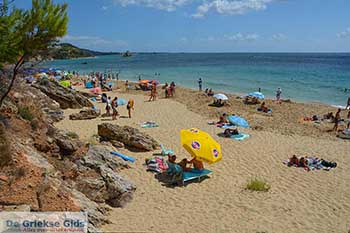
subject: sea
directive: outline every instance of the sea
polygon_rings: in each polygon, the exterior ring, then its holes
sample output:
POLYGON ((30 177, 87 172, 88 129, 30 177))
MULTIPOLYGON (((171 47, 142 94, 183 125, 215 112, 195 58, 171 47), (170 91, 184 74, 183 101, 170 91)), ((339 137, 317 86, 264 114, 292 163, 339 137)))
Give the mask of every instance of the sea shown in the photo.
POLYGON ((130 57, 123 57, 119 55, 109 55, 90 58, 59 60, 48 61, 42 64, 45 68, 56 68, 68 71, 75 71, 81 74, 87 74, 92 72, 117 73, 120 80, 136 81, 140 79, 155 79, 163 83, 174 81, 178 85, 194 89, 198 88, 197 80, 202 77, 203 83, 203 89, 212 88, 215 93, 223 92, 243 95, 252 92, 260 90, 267 98, 274 98, 277 88, 282 88, 282 99, 289 99, 299 102, 315 102, 328 104, 336 106, 345 106, 350 95, 350 53, 135 53, 130 57))

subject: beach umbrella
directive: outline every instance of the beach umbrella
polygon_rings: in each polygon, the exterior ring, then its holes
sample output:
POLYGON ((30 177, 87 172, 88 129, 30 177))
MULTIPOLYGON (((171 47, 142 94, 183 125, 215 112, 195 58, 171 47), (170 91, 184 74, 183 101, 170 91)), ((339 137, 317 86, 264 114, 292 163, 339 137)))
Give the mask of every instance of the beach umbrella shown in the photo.
POLYGON ((127 103, 125 99, 119 98, 117 100, 117 104, 120 105, 126 105, 126 103, 127 103))
POLYGON ((228 97, 226 95, 219 93, 221 94, 215 94, 213 97, 220 100, 228 100, 228 97))
POLYGON ((260 92, 251 92, 253 93, 249 93, 248 96, 249 96, 255 97, 259 99, 263 99, 266 97, 260 92))
POLYGON ((142 84, 147 84, 151 81, 149 80, 140 80, 139 83, 142 84))
POLYGON ((203 162, 211 164, 219 161, 222 159, 222 155, 221 148, 220 144, 215 141, 209 134, 205 132, 195 128, 190 128, 192 129, 181 130, 180 133, 181 144, 191 156, 203 162))
POLYGON ((249 128, 249 125, 247 121, 243 118, 238 116, 232 115, 228 117, 228 119, 231 124, 245 128, 249 128))
POLYGON ((65 87, 70 87, 71 86, 71 82, 68 80, 64 80, 59 82, 60 84, 61 85, 65 87))

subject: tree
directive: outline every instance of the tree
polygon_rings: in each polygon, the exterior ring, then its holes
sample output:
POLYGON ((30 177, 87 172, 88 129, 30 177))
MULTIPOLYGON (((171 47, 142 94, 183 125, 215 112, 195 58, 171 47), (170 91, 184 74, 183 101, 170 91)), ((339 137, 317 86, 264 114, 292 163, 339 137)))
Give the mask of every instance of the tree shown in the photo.
POLYGON ((32 0, 32 8, 28 10, 13 9, 10 13, 8 9, 9 2, 4 0, 0 6, 0 64, 14 64, 11 81, 5 92, 0 98, 0 107, 12 88, 18 73, 22 67, 24 63, 32 59, 41 57, 57 42, 57 38, 62 37, 66 34, 68 21, 67 10, 67 4, 55 4, 50 0, 32 0))

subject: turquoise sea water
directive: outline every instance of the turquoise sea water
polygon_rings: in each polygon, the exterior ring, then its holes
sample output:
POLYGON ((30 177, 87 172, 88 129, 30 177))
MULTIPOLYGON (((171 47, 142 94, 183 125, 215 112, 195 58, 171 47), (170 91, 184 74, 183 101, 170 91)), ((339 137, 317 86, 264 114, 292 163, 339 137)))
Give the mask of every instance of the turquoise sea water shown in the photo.
POLYGON ((282 87, 282 97, 304 102, 320 102, 335 105, 346 105, 347 98, 350 97, 350 54, 309 54, 277 53, 188 53, 153 53, 143 54, 139 53, 131 57, 124 58, 118 55, 102 56, 94 58, 51 61, 44 63, 44 67, 53 67, 73 71, 77 71, 83 74, 94 71, 119 73, 119 79, 138 80, 139 74, 144 79, 156 79, 163 83, 173 81, 179 85, 191 88, 197 88, 197 80, 200 76, 203 80, 203 88, 210 87, 216 92, 222 91, 243 94, 255 91, 260 87, 262 92, 268 97, 274 97, 277 87, 282 87), (160 73, 159 77, 154 75, 160 73))

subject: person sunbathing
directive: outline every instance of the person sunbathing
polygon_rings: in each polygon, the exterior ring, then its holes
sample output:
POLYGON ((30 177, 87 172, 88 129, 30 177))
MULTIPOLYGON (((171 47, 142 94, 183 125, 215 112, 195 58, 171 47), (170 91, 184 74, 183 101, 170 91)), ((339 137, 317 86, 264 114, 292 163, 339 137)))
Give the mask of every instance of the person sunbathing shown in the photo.
POLYGON ((192 159, 192 160, 187 163, 192 163, 193 165, 193 169, 199 170, 203 170, 204 169, 204 165, 202 161, 198 160, 195 158, 192 159))
POLYGON ((267 107, 266 108, 265 102, 262 102, 261 107, 260 105, 260 109, 259 107, 258 110, 266 113, 269 112, 270 109, 267 107))
POLYGON ((206 94, 209 96, 214 96, 214 91, 213 93, 212 89, 209 89, 208 93, 206 94))
POLYGON ((175 164, 176 162, 176 157, 177 159, 176 155, 170 154, 168 156, 168 161, 171 163, 175 164))
POLYGON ((191 171, 192 169, 193 168, 187 167, 187 164, 191 163, 185 158, 181 160, 181 162, 177 163, 182 169, 184 171, 191 171))
POLYGON ((219 117, 219 122, 218 120, 217 124, 225 124, 230 122, 227 120, 227 115, 228 114, 224 113, 219 117))
POLYGON ((230 137, 234 135, 238 135, 239 133, 237 129, 225 129, 224 134, 224 136, 229 138, 230 137))
POLYGON ((299 160, 296 155, 294 155, 289 159, 288 166, 297 166, 298 168, 299 164, 299 160))

